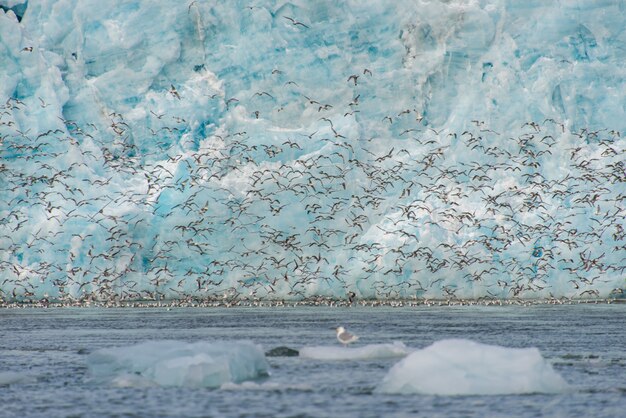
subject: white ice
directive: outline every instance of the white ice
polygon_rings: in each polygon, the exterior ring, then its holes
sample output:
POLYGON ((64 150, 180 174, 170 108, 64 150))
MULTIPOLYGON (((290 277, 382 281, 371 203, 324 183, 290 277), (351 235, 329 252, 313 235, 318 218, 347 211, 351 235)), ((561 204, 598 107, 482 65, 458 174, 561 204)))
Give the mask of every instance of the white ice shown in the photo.
POLYGON ((150 341, 131 346, 101 349, 89 355, 88 364, 92 378, 98 382, 107 382, 116 386, 148 386, 152 385, 167 386, 203 387, 216 388, 228 382, 238 383, 267 376, 269 367, 263 352, 260 347, 250 342, 203 342, 189 343, 177 341, 150 341))
POLYGON ((312 346, 304 347, 299 350, 299 357, 318 360, 368 360, 404 357, 412 351, 401 342, 396 341, 392 343, 372 344, 356 347, 330 346, 312 346))
POLYGON ((488 395, 544 393, 558 393, 568 390, 567 383, 542 356, 538 348, 511 348, 493 345, 488 345, 464 339, 448 339, 439 341, 421 350, 416 351, 394 365, 377 388, 378 392, 394 394, 465 395, 488 395))

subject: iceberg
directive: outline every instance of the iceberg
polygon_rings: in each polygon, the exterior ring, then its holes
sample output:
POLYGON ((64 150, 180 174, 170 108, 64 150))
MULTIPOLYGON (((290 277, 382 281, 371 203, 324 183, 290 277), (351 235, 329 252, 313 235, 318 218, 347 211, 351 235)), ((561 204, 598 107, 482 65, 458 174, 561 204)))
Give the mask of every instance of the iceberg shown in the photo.
POLYGON ((372 344, 354 348, 331 346, 312 346, 304 347, 299 350, 299 356, 303 358, 318 360, 369 360, 395 358, 403 357, 407 355, 412 351, 401 342, 397 341, 392 343, 372 344))
POLYGON ((256 345, 250 342, 203 342, 189 343, 177 341, 150 341, 131 346, 100 349, 89 355, 87 361, 91 377, 96 382, 107 383, 122 387, 165 386, 203 387, 216 388, 226 383, 239 383, 268 376, 269 368, 262 350, 256 345))
POLYGON ((493 395, 543 393, 558 393, 568 390, 568 385, 564 380, 541 355, 537 348, 511 348, 484 344, 464 339, 449 339, 436 342, 425 348, 414 352, 393 366, 377 388, 377 392, 395 394, 460 395, 493 395))
POLYGON ((230 306, 244 300, 300 301, 320 297, 335 299, 580 299, 625 298, 626 211, 625 206, 626 61, 623 1, 464 1, 460 0, 374 1, 248 1, 0 0, 0 302, 57 302, 69 304, 213 300, 230 306))

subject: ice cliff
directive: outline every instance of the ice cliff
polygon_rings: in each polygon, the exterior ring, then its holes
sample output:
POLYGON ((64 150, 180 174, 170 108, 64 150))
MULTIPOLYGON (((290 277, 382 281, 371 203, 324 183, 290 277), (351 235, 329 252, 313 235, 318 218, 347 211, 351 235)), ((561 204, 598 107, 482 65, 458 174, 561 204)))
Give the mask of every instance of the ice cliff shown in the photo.
POLYGON ((210 298, 299 300, 308 297, 477 299, 622 297, 626 286, 625 179, 626 78, 626 2, 620 0, 572 1, 250 1, 0 0, 0 300, 11 301, 48 299, 60 301, 210 298))

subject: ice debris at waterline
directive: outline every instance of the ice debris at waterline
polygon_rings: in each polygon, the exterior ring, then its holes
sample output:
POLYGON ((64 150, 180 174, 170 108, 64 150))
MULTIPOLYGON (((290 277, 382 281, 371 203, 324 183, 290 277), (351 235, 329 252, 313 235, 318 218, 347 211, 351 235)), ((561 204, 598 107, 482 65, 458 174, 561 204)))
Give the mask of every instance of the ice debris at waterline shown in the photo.
POLYGON ((239 383, 268 376, 268 364, 260 347, 250 342, 203 342, 189 343, 177 341, 150 341, 131 346, 101 349, 88 356, 88 364, 91 376, 97 382, 109 383, 118 386, 176 386, 216 388, 225 383, 239 383))
POLYGON ((28 383, 36 382, 36 378, 26 373, 9 371, 0 372, 0 386, 6 386, 15 384, 28 383))
POLYGON ((484 344, 462 339, 450 339, 437 342, 423 349, 415 351, 392 367, 376 390, 385 393, 445 395, 484 395, 546 393, 558 393, 567 390, 568 386, 564 380, 541 355, 537 348, 510 348, 484 344))
POLYGON ((623 298, 626 287, 625 175, 626 76, 622 1, 586 2, 437 1, 369 2, 249 2, 34 1, 0 2, 0 92, 0 301, 58 301, 65 303, 218 299, 228 306, 243 299, 296 301, 317 296, 341 299, 414 299, 623 298))
POLYGON ((391 343, 371 344, 360 347, 321 346, 314 346, 304 347, 299 350, 299 357, 320 360, 367 360, 391 358, 404 357, 412 351, 401 342, 397 341, 391 343))

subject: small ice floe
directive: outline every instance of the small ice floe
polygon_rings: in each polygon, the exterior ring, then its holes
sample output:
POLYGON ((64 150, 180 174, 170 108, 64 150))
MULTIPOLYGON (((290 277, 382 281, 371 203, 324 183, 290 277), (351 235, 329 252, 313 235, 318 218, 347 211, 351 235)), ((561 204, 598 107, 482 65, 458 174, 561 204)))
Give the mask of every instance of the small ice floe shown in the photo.
POLYGON ((125 347, 110 348, 97 350, 87 357, 88 365, 91 375, 96 382, 102 382, 124 387, 161 386, 177 386, 217 388, 228 382, 238 383, 268 375, 268 364, 260 347, 250 342, 203 342, 189 343, 177 341, 152 341, 125 347))
POLYGON ((393 366, 375 391, 383 393, 408 394, 456 395, 491 395, 541 393, 558 393, 567 390, 568 386, 564 380, 541 355, 537 348, 510 348, 484 344, 462 339, 449 339, 436 342, 421 350, 417 350, 393 366))
POLYGON ((397 341, 392 343, 378 344, 371 344, 355 348, 351 348, 332 346, 318 346, 304 347, 299 350, 300 357, 319 360, 361 360, 380 359, 404 357, 412 351, 401 342, 397 341))
POLYGON ((0 386, 6 386, 14 384, 27 383, 35 381, 34 377, 25 373, 21 373, 17 372, 8 371, 6 372, 0 372, 0 386))

